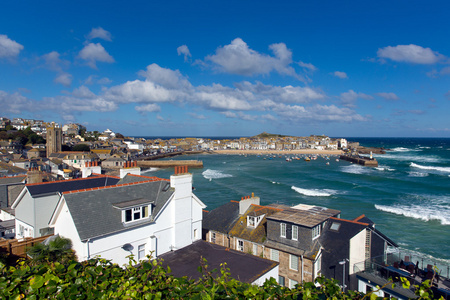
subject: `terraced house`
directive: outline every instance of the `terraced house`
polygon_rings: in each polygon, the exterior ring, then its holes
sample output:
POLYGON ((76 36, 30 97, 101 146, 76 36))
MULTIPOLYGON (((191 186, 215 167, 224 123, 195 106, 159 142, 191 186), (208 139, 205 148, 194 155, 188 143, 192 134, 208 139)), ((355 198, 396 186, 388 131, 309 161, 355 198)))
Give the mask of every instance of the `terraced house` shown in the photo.
POLYGON ((372 257, 385 255, 388 245, 396 247, 397 245, 375 229, 375 224, 363 215, 353 220, 340 219, 340 211, 323 207, 301 204, 291 207, 285 205, 273 204, 266 206, 260 206, 260 197, 244 197, 241 201, 232 201, 204 215, 204 239, 209 242, 273 260, 279 263, 279 270, 278 279, 279 283, 292 288, 299 282, 312 282, 317 276, 324 275, 329 278, 336 278, 345 286, 356 282, 353 270, 353 265, 366 261, 372 257))

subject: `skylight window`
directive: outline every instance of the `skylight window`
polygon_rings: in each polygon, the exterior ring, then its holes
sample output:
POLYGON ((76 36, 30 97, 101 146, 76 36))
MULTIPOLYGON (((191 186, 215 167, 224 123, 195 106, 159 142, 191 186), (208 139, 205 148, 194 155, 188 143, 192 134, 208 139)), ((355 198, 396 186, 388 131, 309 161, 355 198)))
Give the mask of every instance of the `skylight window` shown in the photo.
POLYGON ((337 222, 333 222, 330 227, 331 230, 338 231, 340 227, 341 224, 337 222))

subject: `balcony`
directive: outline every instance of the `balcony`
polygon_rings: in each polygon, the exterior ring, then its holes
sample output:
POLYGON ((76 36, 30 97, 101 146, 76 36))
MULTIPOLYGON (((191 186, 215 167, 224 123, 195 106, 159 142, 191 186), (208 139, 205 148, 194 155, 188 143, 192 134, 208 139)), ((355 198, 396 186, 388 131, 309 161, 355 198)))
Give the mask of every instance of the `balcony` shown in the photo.
POLYGON ((420 285, 426 280, 432 281, 432 289, 435 297, 439 298, 441 295, 445 300, 450 300, 450 266, 444 262, 415 254, 404 252, 396 252, 390 253, 385 256, 377 257, 358 263, 353 266, 353 270, 359 279, 363 280, 372 285, 385 286, 389 289, 389 293, 404 296, 407 298, 413 298, 415 285, 420 285), (410 290, 405 290, 401 284, 400 277, 407 278, 411 285, 410 290), (389 282, 398 283, 394 289, 389 282))

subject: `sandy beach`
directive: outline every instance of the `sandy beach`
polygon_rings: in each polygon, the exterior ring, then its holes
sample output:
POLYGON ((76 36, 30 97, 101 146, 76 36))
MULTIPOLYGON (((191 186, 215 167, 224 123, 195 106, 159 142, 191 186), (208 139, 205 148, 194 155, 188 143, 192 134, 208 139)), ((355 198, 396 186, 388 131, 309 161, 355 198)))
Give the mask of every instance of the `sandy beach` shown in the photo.
POLYGON ((281 150, 215 150, 211 152, 218 154, 241 155, 264 155, 268 154, 279 155, 336 155, 340 155, 344 152, 340 150, 328 150, 306 149, 302 149, 300 150, 291 150, 287 151, 281 150))

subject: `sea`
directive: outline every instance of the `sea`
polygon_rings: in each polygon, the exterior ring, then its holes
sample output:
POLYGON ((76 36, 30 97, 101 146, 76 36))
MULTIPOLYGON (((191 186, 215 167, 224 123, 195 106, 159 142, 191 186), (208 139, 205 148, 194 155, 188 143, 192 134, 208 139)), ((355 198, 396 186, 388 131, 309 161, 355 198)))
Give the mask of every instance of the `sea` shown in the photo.
MULTIPOLYGON (((238 200, 253 193, 261 198, 261 204, 280 203, 293 206, 301 203, 341 210, 341 218, 353 219, 363 214, 372 220, 380 231, 398 244, 400 251, 422 256, 432 260, 447 270, 450 265, 450 138, 347 138, 347 140, 357 142, 366 147, 381 147, 388 149, 385 154, 373 154, 379 163, 379 167, 365 167, 341 160, 336 156, 319 157, 315 160, 305 161, 302 157, 287 162, 286 158, 296 158, 288 153, 280 156, 256 155, 226 155, 206 154, 190 156, 179 156, 174 159, 197 159, 203 161, 204 169, 189 169, 193 176, 194 193, 207 205, 206 210, 211 210, 231 200, 238 200)), ((167 178, 173 173, 173 169, 149 170, 142 174, 167 178)))

